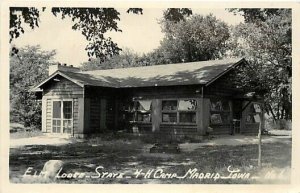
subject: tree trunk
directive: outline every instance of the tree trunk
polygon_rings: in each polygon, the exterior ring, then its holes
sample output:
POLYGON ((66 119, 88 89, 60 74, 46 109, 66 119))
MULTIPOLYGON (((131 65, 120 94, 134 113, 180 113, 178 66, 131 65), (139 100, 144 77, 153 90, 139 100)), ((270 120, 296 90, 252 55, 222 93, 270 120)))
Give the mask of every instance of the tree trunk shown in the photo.
MULTIPOLYGON (((258 167, 261 167, 262 166, 261 159, 261 137, 262 123, 262 116, 260 116, 261 118, 259 125, 258 138, 258 167)), ((261 114, 263 114, 262 112, 261 114)))
POLYGON ((270 104, 267 105, 270 113, 271 113, 274 120, 275 122, 277 120, 275 115, 270 104))

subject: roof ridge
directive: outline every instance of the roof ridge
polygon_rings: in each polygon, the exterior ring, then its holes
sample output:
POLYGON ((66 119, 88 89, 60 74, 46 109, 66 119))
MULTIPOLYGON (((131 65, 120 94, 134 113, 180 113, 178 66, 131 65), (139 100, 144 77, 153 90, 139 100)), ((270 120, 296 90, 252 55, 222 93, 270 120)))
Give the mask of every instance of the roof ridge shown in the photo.
POLYGON ((78 72, 58 71, 49 77, 37 86, 34 88, 39 88, 57 74, 61 75, 79 85, 80 86, 85 86, 85 85, 117 88, 136 87, 162 86, 183 85, 201 84, 205 85, 210 84, 223 75, 228 72, 236 66, 242 63, 246 59, 242 58, 228 58, 230 59, 214 60, 185 63, 181 63, 165 65, 159 65, 139 67, 125 68, 102 70, 86 71, 78 72), (174 68, 169 66, 176 65, 174 68))
POLYGON ((177 65, 179 66, 183 64, 188 65, 188 64, 203 63, 203 64, 208 62, 219 61, 219 62, 229 60, 231 60, 227 62, 231 62, 235 60, 236 60, 236 63, 245 58, 242 57, 238 57, 234 58, 228 58, 212 60, 196 61, 192 62, 180 63, 162 64, 146 66, 141 66, 120 68, 104 69, 100 69, 84 71, 79 72, 79 73, 88 74, 85 72, 95 72, 106 71, 120 70, 124 70, 137 69, 144 68, 159 67, 169 65, 177 65))

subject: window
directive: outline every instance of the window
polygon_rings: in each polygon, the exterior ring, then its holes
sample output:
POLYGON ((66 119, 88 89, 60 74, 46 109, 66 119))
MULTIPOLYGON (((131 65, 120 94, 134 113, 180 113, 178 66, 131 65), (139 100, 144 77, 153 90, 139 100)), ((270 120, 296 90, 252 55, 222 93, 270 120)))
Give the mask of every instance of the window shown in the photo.
POLYGON ((152 101, 150 100, 141 100, 137 101, 136 107, 137 115, 137 121, 140 122, 151 122, 151 107, 152 101))
POLYGON ((72 129, 72 124, 73 120, 72 113, 73 115, 72 108, 72 101, 53 101, 53 105, 52 122, 52 132, 55 133, 71 133, 72 129))
POLYGON ((196 115, 197 101, 193 99, 187 99, 183 100, 170 100, 162 101, 162 122, 166 122, 177 123, 177 122, 182 123, 196 123, 196 115))
POLYGON ((177 122, 177 100, 165 100, 167 101, 162 101, 162 122, 177 122))
POLYGON ((229 102, 228 100, 216 99, 211 99, 210 111, 211 113, 210 119, 210 123, 213 125, 220 124, 230 124, 231 120, 230 115, 231 112, 229 102))

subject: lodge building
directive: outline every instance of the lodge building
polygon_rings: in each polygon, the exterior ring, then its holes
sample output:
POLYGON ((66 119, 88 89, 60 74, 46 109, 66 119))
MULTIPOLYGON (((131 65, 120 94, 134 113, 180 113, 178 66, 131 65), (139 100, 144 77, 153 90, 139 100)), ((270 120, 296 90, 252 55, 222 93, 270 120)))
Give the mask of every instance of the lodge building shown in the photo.
POLYGON ((237 69, 249 64, 245 59, 225 59, 185 63, 104 70, 82 71, 75 67, 57 64, 49 67, 49 77, 32 89, 42 101, 42 132, 64 135, 75 137, 83 137, 98 133, 109 131, 126 130, 130 132, 173 134, 185 136, 197 136, 227 134, 240 134, 257 133, 259 124, 263 119, 259 101, 233 84, 232 79, 237 69))

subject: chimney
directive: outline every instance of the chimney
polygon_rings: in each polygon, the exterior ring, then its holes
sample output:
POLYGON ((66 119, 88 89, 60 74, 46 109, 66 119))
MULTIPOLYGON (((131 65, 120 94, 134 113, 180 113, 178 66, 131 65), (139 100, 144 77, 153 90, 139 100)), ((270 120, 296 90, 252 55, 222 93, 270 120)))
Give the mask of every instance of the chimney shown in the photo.
POLYGON ((57 71, 70 72, 80 72, 80 69, 76 67, 73 67, 73 65, 67 66, 67 65, 65 62, 64 64, 58 63, 59 64, 51 65, 49 66, 48 73, 49 76, 53 74, 53 73, 57 71))

